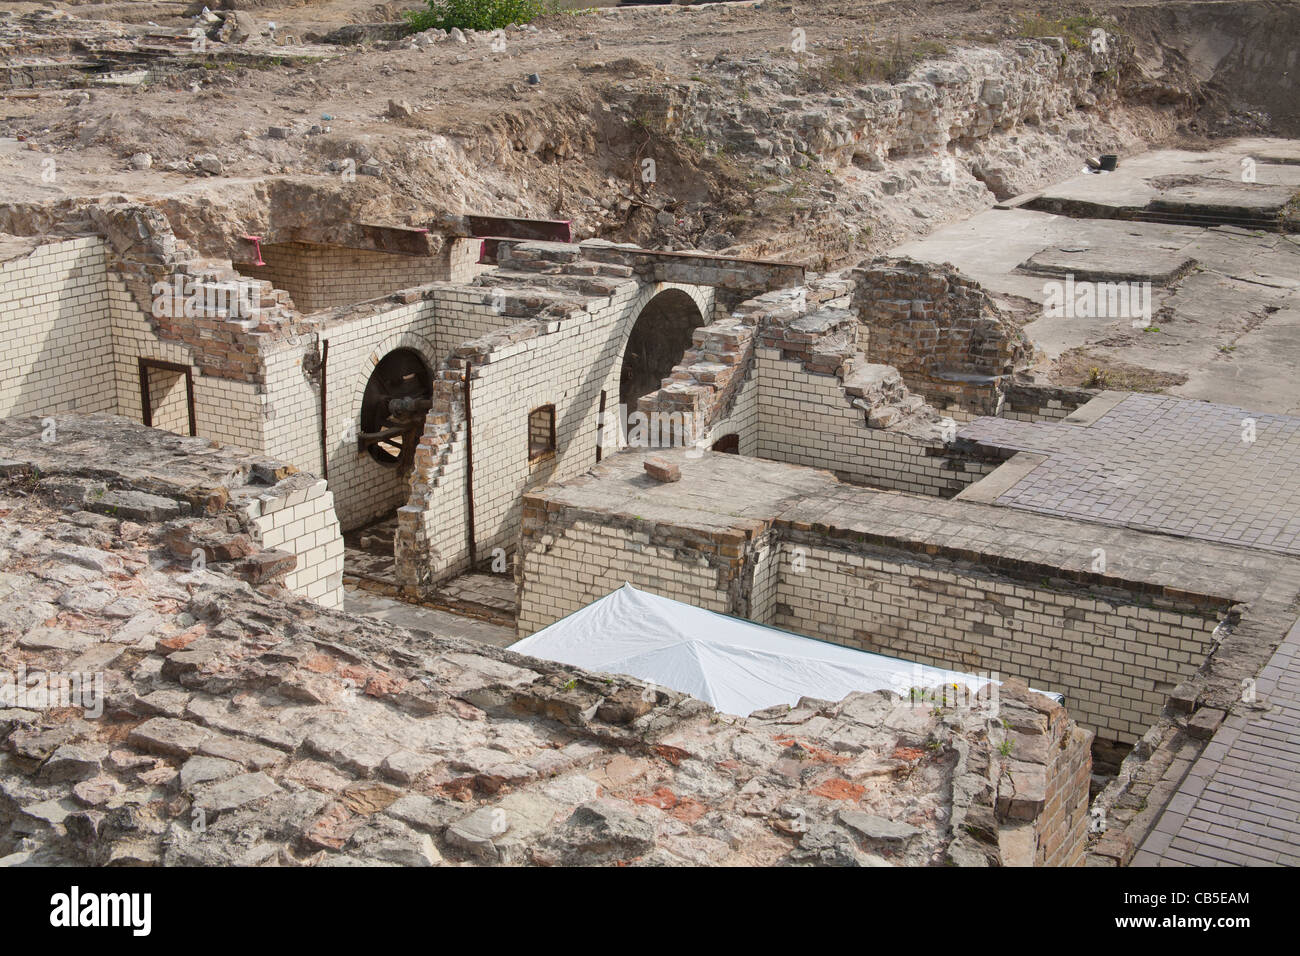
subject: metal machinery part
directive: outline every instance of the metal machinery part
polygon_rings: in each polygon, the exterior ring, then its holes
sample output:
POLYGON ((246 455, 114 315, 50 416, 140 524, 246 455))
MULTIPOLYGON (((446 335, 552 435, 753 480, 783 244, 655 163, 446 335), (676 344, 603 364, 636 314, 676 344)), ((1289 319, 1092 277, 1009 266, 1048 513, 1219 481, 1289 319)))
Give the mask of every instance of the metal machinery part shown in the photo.
POLYGON ((358 451, 367 451, 378 463, 406 468, 410 466, 424 426, 425 414, 431 407, 432 382, 431 375, 421 356, 412 349, 397 349, 385 356, 376 366, 366 386, 361 406, 358 451))

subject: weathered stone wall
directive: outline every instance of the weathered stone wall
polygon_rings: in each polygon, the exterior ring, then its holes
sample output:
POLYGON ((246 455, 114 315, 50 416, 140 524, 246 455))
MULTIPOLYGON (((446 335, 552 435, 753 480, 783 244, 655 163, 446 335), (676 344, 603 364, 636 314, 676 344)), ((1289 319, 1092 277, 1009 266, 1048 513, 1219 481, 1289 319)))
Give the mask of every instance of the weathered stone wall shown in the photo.
POLYGON ((167 547, 189 565, 200 559, 258 584, 274 583, 326 607, 342 606, 342 540, 326 483, 289 465, 196 437, 180 436, 111 415, 53 417, 53 430, 45 429, 42 417, 0 419, 0 453, 6 475, 31 482, 38 498, 82 512, 86 540, 103 548, 103 529, 120 519, 141 524, 168 522, 167 547))

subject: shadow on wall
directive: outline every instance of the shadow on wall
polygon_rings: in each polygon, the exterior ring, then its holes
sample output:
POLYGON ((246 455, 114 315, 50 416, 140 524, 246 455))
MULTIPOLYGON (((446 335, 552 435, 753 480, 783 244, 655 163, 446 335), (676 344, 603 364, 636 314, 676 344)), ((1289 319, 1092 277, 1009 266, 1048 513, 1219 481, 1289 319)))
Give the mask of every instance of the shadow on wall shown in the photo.
POLYGON ((678 289, 668 289, 654 296, 640 313, 629 336, 620 377, 620 403, 634 409, 641 397, 657 390, 681 360, 684 353, 692 347, 694 330, 706 323, 697 305, 690 295, 678 289))

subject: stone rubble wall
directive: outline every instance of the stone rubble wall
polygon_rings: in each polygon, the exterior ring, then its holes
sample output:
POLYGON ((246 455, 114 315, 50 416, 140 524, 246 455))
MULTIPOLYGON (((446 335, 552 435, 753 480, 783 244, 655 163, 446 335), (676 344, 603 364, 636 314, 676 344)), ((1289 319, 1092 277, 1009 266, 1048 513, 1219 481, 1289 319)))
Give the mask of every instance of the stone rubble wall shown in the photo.
POLYGON ((342 540, 327 483, 288 465, 198 438, 179 436, 116 416, 102 414, 91 416, 52 416, 54 428, 48 432, 41 417, 0 419, 0 452, 6 475, 30 479, 39 498, 92 515, 86 527, 98 527, 97 515, 143 523, 170 521, 168 545, 181 560, 192 562, 196 548, 204 551, 206 562, 259 584, 276 584, 326 607, 342 606, 342 540))
MULTIPOLYGON (((758 98, 742 105, 706 90, 689 90, 696 100, 674 105, 684 132, 725 143, 729 150, 796 167, 815 161, 882 172, 892 160, 911 155, 929 155, 959 144, 969 149, 981 140, 1019 128, 1049 127, 1081 110, 1093 110, 1116 98, 1119 49, 1112 36, 1106 50, 1067 51, 1060 37, 1020 41, 1003 48, 966 49, 952 59, 927 62, 899 83, 876 82, 833 94, 758 98)), ((782 85, 788 78, 779 63, 743 59, 716 65, 742 75, 749 69, 754 86, 782 85)), ((807 66, 815 69, 824 57, 811 59, 807 66)))

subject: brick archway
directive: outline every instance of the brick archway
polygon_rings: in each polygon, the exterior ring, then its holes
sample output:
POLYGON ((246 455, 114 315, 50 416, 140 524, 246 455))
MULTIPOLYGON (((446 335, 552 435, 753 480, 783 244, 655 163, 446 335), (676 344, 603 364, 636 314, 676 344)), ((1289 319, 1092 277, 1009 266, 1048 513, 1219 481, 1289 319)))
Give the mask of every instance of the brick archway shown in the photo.
POLYGON ((708 319, 696 298, 683 289, 670 287, 655 293, 638 312, 624 345, 619 376, 619 403, 635 408, 638 399, 658 389, 662 381, 680 361, 682 356, 692 345, 692 335, 695 329, 707 324, 708 319))

